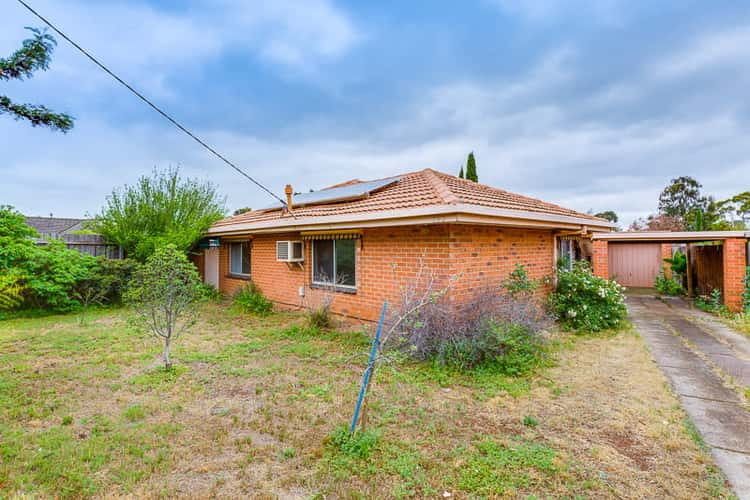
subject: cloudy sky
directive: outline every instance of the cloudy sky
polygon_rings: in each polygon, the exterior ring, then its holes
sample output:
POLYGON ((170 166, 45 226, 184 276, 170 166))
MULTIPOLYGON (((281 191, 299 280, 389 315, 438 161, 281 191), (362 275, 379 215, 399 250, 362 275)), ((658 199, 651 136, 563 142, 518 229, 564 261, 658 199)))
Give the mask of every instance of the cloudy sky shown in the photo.
MULTIPOLYGON (((352 2, 315 0, 261 2, 236 0, 160 1, 28 0, 34 6, 123 77, 280 195, 286 182, 301 192, 353 178, 375 178, 429 167, 455 174, 469 151, 476 152, 480 181, 584 211, 616 210, 624 223, 655 210, 658 194, 671 177, 690 174, 703 183, 706 191, 722 198, 750 188, 750 6, 746 1, 505 0, 352 2)), ((0 115, 0 203, 11 203, 26 214, 76 217, 97 212, 112 187, 132 182, 155 167, 179 165, 187 175, 213 180, 227 197, 227 208, 268 206, 270 198, 180 133, 61 40, 49 70, 25 82, 0 83, 0 93, 19 101, 40 103, 75 116, 76 127, 66 136, 0 115)), ((10 54, 28 34, 23 27, 41 24, 13 0, 4 0, 0 6, 0 54, 10 54)))

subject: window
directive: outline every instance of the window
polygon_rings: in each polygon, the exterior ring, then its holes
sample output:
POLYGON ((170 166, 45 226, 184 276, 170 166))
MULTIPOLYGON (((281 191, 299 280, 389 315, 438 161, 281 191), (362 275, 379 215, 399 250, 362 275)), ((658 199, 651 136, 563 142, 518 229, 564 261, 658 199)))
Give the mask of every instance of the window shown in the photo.
POLYGON ((230 243, 230 267, 229 265, 230 274, 248 276, 250 275, 250 242, 238 242, 234 243, 230 243))
POLYGON ((351 288, 356 288, 356 239, 338 239, 336 240, 313 240, 313 275, 312 280, 314 284, 335 284, 342 287, 351 288))

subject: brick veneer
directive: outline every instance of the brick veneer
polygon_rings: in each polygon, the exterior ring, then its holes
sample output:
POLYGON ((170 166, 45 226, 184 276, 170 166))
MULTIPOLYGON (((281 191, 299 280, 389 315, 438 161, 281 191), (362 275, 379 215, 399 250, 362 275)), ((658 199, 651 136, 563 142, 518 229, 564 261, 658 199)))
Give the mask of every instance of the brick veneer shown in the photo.
POLYGON ((725 304, 731 311, 736 312, 740 311, 742 307, 742 299, 741 295, 744 290, 743 281, 746 272, 747 260, 746 252, 747 250, 747 241, 743 239, 728 239, 724 241, 723 250, 724 280, 723 286, 724 292, 724 300, 725 304))
POLYGON ((603 240, 593 240, 593 254, 592 258, 593 274, 602 278, 609 279, 608 252, 608 242, 603 240))
MULTIPOLYGON (((437 288, 446 285, 451 275, 458 275, 449 298, 456 304, 468 300, 474 290, 485 285, 496 285, 506 279, 517 263, 524 264, 531 278, 538 279, 553 275, 554 237, 552 231, 511 229, 488 226, 444 225, 366 229, 356 245, 356 293, 339 292, 335 294, 333 311, 353 318, 371 321, 377 319, 384 300, 394 301, 398 299, 400 289, 415 278, 422 261, 424 270, 435 274, 437 288)), ((276 261, 275 248, 276 241, 300 239, 298 233, 257 235, 252 238, 251 274, 253 280, 268 298, 279 304, 294 307, 314 304, 321 300, 325 291, 311 286, 311 242, 305 242, 305 262, 301 265, 276 261), (304 298, 299 297, 300 286, 304 287, 304 298)), ((221 244, 219 269, 221 290, 231 295, 248 282, 228 276, 229 260, 228 243, 221 244)))
POLYGON ((663 259, 670 259, 673 257, 672 248, 672 243, 661 243, 661 254, 662 258, 661 265, 664 270, 665 277, 670 278, 672 277, 672 273, 671 266, 666 263, 663 259))

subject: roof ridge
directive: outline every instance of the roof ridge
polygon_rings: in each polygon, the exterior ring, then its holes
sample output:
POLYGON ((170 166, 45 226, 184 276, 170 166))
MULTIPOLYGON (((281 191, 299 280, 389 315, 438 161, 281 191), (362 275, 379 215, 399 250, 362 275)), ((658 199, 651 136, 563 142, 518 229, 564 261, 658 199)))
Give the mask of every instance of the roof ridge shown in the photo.
POLYGON ((546 206, 564 210, 576 212, 582 215, 588 215, 578 211, 561 206, 561 205, 538 198, 518 193, 497 187, 454 176, 441 172, 437 171, 434 173, 449 177, 454 180, 464 183, 464 184, 471 183, 471 187, 479 186, 486 189, 514 197, 536 202, 546 206))
POLYGON ((434 170, 426 167, 422 172, 435 192, 445 204, 458 204, 461 200, 437 174, 439 173, 434 170))

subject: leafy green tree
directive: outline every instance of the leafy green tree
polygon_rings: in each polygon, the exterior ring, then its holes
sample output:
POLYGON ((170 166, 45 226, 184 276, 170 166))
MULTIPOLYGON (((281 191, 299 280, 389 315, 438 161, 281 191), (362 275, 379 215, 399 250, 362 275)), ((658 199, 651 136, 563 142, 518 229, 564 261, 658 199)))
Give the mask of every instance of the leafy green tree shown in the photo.
POLYGON ((726 217, 731 208, 728 204, 729 200, 717 202, 711 195, 704 199, 703 205, 694 207, 686 216, 684 220, 685 224, 687 230, 692 231, 729 230, 734 229, 733 225, 726 217))
POLYGON ((478 182, 478 178, 476 165, 475 158, 472 151, 468 156, 466 168, 466 179, 476 182, 478 182))
POLYGON ((675 217, 685 222, 691 212, 697 209, 705 209, 707 204, 707 199, 702 196, 701 191, 702 185, 692 177, 686 176, 682 176, 671 180, 670 184, 666 186, 660 195, 658 208, 660 213, 671 217, 675 217))
POLYGON ((459 175, 458 173, 458 178, 464 179, 465 178, 464 169, 463 163, 460 168, 459 175))
POLYGON ((605 211, 594 214, 595 217, 597 217, 605 219, 613 223, 617 223, 619 219, 617 215, 614 211, 610 210, 606 211, 605 211))
POLYGON ((240 215, 244 213, 252 211, 252 208, 248 207, 243 207, 235 210, 234 209, 233 216, 235 216, 240 215))
POLYGON ((164 171, 154 170, 151 177, 142 176, 135 185, 115 189, 107 199, 101 213, 96 216, 92 227, 106 239, 123 247, 128 255, 142 262, 159 247, 170 243, 185 252, 200 239, 213 222, 225 215, 224 199, 219 197, 215 186, 209 182, 201 182, 196 179, 184 179, 180 177, 178 168, 170 168, 164 171))
POLYGON ((136 310, 135 324, 163 342, 163 360, 166 369, 170 369, 172 365, 170 358, 170 347, 173 341, 190 328, 195 322, 195 302, 201 297, 200 280, 194 265, 189 261, 182 250, 171 243, 158 248, 137 269, 125 294, 125 300, 136 310))
MULTIPOLYGON (((6 81, 13 80, 21 80, 32 77, 37 70, 47 70, 49 65, 56 42, 54 38, 43 30, 32 28, 27 28, 33 33, 33 37, 23 41, 22 47, 7 58, 0 58, 0 80, 6 81)), ((45 126, 62 132, 66 132, 73 128, 73 117, 63 113, 55 113, 43 105, 23 104, 14 103, 10 98, 4 95, 0 95, 0 114, 8 114, 19 120, 22 119, 27 120, 34 126, 45 126)))

